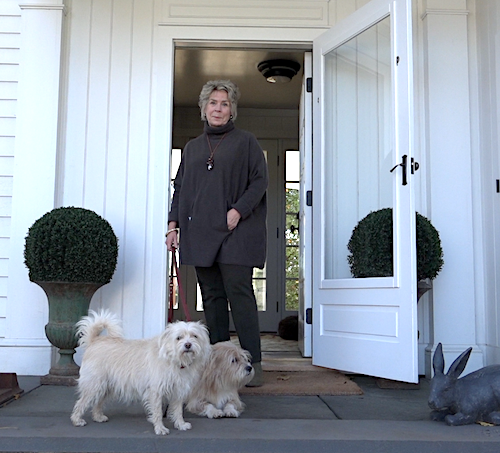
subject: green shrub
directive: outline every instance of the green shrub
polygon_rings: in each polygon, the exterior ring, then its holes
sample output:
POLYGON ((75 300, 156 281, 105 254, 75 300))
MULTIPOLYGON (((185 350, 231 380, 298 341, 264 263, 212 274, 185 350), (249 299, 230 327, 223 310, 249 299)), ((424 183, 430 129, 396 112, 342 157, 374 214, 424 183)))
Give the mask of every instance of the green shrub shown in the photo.
MULTIPOLYGON (((362 219, 354 229, 348 245, 350 253, 347 258, 353 277, 384 277, 393 275, 393 235, 392 208, 385 208, 380 210, 372 212, 362 219)), ((417 279, 434 279, 442 268, 444 261, 439 234, 428 219, 416 212, 417 279)))
POLYGON ((118 241, 110 224, 94 212, 83 208, 71 207, 62 207, 50 211, 37 220, 29 229, 25 241, 24 257, 25 263, 29 270, 29 277, 31 281, 90 282, 107 283, 111 280, 116 268, 118 253, 118 241))

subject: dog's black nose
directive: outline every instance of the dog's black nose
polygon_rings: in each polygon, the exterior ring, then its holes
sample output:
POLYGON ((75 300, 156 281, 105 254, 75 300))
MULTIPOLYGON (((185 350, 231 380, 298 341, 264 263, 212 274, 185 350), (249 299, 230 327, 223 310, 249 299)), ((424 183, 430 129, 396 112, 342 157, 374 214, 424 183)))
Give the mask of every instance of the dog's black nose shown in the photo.
POLYGON ((192 345, 191 343, 185 343, 185 349, 190 349, 192 345))
POLYGON ((247 373, 251 373, 251 372, 253 368, 252 366, 248 365, 246 368, 247 373))

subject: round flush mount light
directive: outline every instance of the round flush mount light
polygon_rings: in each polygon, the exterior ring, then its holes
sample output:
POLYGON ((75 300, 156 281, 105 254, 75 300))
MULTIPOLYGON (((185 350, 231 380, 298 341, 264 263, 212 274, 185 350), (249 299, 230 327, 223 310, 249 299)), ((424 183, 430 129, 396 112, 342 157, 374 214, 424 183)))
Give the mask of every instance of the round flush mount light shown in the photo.
POLYGON ((269 83, 287 83, 297 74, 300 69, 301 65, 295 61, 282 59, 265 60, 257 65, 258 70, 259 70, 269 83))

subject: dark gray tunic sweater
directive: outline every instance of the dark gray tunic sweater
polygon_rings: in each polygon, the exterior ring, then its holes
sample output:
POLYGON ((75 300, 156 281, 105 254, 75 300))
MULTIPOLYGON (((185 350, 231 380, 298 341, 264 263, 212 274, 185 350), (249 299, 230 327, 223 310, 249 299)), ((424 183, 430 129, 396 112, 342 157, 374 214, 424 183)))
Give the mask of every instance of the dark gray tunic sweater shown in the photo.
POLYGON ((267 164, 262 150, 253 134, 235 128, 233 122, 229 121, 226 125, 219 127, 210 127, 206 122, 204 134, 188 142, 183 151, 181 162, 174 184, 174 193, 168 220, 175 221, 180 228, 180 243, 179 247, 181 263, 208 268, 216 262, 263 268, 265 262, 267 245, 266 222, 267 209, 266 196, 268 181, 267 164), (241 218, 236 228, 230 232, 227 226, 227 212, 233 207, 240 213, 241 218), (212 170, 206 169, 210 151, 207 141, 207 134, 213 149, 217 148, 214 154, 214 165, 212 170), (218 147, 219 142, 226 132, 225 137, 218 147))

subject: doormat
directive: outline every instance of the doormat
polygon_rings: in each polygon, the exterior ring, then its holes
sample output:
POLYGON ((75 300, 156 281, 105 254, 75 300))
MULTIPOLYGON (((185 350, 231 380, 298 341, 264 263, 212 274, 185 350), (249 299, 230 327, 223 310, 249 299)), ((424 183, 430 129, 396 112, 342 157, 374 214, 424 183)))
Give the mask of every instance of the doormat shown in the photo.
POLYGON ((343 374, 335 370, 324 370, 322 371, 292 371, 288 372, 278 371, 263 371, 264 385, 261 387, 245 387, 239 390, 241 395, 278 395, 301 396, 322 395, 337 396, 360 395, 364 394, 359 386, 343 374))

